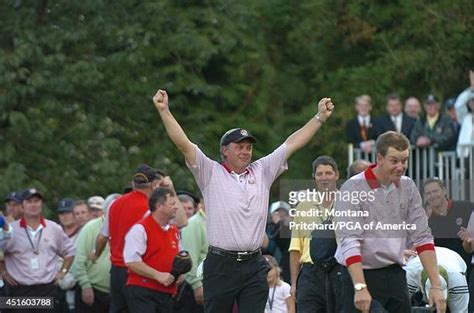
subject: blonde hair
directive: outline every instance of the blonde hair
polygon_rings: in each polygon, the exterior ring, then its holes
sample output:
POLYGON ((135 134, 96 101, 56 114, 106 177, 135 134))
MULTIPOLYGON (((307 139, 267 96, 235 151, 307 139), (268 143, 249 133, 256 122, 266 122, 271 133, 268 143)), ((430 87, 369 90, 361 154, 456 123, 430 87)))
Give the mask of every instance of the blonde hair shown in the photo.
POLYGON ((366 94, 362 94, 364 95, 361 95, 355 98, 355 104, 357 104, 362 101, 366 101, 367 102, 371 105, 372 105, 372 100, 370 96, 366 94))

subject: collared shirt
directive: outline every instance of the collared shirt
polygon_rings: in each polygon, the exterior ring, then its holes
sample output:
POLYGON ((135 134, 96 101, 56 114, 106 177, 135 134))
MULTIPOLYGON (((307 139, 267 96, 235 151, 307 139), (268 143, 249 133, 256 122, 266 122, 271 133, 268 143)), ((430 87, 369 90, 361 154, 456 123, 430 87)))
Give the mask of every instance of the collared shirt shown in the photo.
POLYGON ((400 113, 399 114, 395 116, 391 116, 392 121, 394 124, 396 132, 401 132, 402 126, 402 121, 403 115, 404 114, 400 113))
POLYGON ((110 273, 111 263, 109 259, 110 257, 110 250, 108 242, 103 251, 96 261, 92 262, 89 258, 90 252, 95 248, 96 238, 99 233, 104 221, 104 216, 92 220, 85 225, 83 227, 76 241, 76 255, 71 268, 71 272, 79 285, 83 289, 92 287, 103 292, 109 293, 110 287, 110 273))
POLYGON ((200 189, 204 196, 206 207, 208 236, 209 244, 213 246, 232 251, 252 251, 262 247, 268 211, 269 193, 273 181, 287 168, 286 157, 286 145, 283 144, 272 153, 250 164, 245 175, 239 177, 239 181, 222 165, 210 159, 196 146, 196 165, 192 166, 188 163, 187 164, 193 174, 200 189))
MULTIPOLYGON (((147 234, 143 225, 139 224, 135 224, 126 235, 125 240, 124 252, 123 253, 125 263, 136 262, 142 261, 142 257, 145 253, 147 249, 147 234)), ((160 227, 166 232, 170 230, 171 225, 168 224, 165 226, 160 227)))
POLYGON ((370 115, 365 116, 363 117, 359 115, 357 115, 357 120, 358 118, 359 125, 363 126, 367 128, 370 126, 370 115))
POLYGON ((10 239, 0 242, 0 248, 3 249, 5 256, 5 264, 7 272, 21 285, 33 285, 51 283, 54 279, 58 271, 58 266, 59 258, 74 256, 75 252, 74 246, 70 240, 59 225, 52 221, 46 219, 42 219, 42 230, 37 229, 34 233, 36 233, 34 239, 27 228, 26 222, 22 219, 11 223, 14 235, 10 239), (35 254, 27 235, 29 234, 34 246, 38 249, 39 254, 35 254))
POLYGON ((408 177, 402 176, 399 183, 393 183, 394 187, 388 187, 385 191, 377 180, 373 172, 374 164, 365 171, 356 175, 344 183, 341 189, 342 195, 351 195, 345 199, 336 201, 336 214, 335 221, 337 225, 335 230, 339 245, 336 252, 336 259, 340 264, 347 265, 361 261, 364 269, 373 269, 385 267, 394 264, 404 265, 403 251, 408 246, 415 246, 419 252, 426 250, 433 250, 433 240, 419 192, 413 181, 408 177))
POLYGON ((43 225, 41 223, 37 228, 36 230, 29 226, 27 226, 27 230, 29 233, 32 240, 34 241, 36 240, 36 236, 41 233, 43 229, 43 225))
POLYGON ((427 123, 430 129, 432 129, 437 121, 439 117, 439 113, 438 112, 435 116, 431 117, 427 115, 426 117, 427 121, 427 123))
POLYGON ((327 213, 329 209, 323 207, 319 204, 315 202, 300 202, 295 209, 295 216, 293 220, 293 226, 291 230, 291 239, 288 251, 297 251, 301 253, 300 262, 301 264, 306 263, 313 263, 310 255, 311 227, 315 224, 320 224, 324 220, 329 217, 327 213))
POLYGON ((182 229, 181 233, 183 246, 184 250, 188 251, 192 260, 192 268, 189 272, 185 274, 186 281, 190 284, 193 290, 203 285, 202 280, 204 278, 197 276, 197 270, 199 265, 206 257, 208 250, 208 243, 206 227, 206 217, 205 213, 202 209, 189 219, 187 226, 182 229))

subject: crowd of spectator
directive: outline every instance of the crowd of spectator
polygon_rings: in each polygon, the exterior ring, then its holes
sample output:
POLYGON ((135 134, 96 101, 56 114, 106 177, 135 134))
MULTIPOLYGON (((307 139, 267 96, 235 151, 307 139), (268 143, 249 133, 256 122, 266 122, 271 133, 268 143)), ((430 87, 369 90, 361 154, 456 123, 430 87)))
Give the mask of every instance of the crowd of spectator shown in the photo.
MULTIPOLYGON (((105 197, 94 195, 84 200, 67 197, 59 200, 56 209, 58 223, 43 217, 43 200, 48 197, 36 188, 10 192, 5 198, 5 210, 0 219, 0 249, 1 295, 11 297, 53 297, 55 312, 147 312, 159 307, 166 308, 165 312, 204 312, 203 262, 209 250, 207 219, 203 198, 185 191, 176 192, 173 182, 164 172, 142 164, 134 172, 131 180, 132 186, 122 194, 114 193, 105 197), (172 273, 173 259, 181 249, 188 252, 193 265, 188 273, 175 277, 172 273)), ((331 192, 339 190, 339 170, 335 160, 329 156, 318 156, 313 163, 311 176, 317 189, 330 195, 320 203, 300 202, 292 208, 286 201, 276 201, 269 206, 266 239, 263 244, 268 270, 269 296, 264 312, 343 312, 339 296, 342 291, 341 278, 346 267, 336 261, 334 250, 329 257, 313 252, 328 242, 319 240, 317 234, 290 228, 292 223, 314 222, 314 218, 298 220, 289 213, 293 209, 299 212, 311 210, 329 211, 335 207, 336 200, 331 192)), ((361 95, 355 98, 356 116, 347 122, 346 129, 348 141, 365 152, 372 152, 379 136, 388 132, 402 133, 417 148, 434 147, 440 151, 456 150, 458 157, 467 158, 470 150, 465 147, 473 142, 474 73, 470 71, 471 85, 456 98, 446 99, 444 111, 438 98, 432 94, 426 96, 422 105, 416 97, 406 98, 404 107, 401 97, 393 92, 386 97, 386 115, 371 117, 373 103, 370 95, 361 95)), ((474 307, 469 302, 469 292, 474 292, 473 250, 474 220, 472 216, 474 205, 468 201, 454 201, 449 198, 443 182, 435 177, 424 182, 420 189, 427 218, 440 260, 440 275, 451 312, 473 312, 474 307)), ((408 287, 413 305, 427 300, 430 287, 414 247, 407 244, 405 252, 408 287)), ((348 167, 348 178, 371 171, 370 162, 358 160, 348 167)), ((333 223, 329 216, 321 215, 317 223, 333 223)), ((373 309, 377 308, 378 302, 373 300, 373 309)), ((239 310, 235 302, 234 311, 239 310)))
POLYGON ((427 95, 423 101, 423 105, 416 97, 411 96, 406 99, 403 106, 403 98, 394 92, 386 96, 386 114, 376 117, 370 115, 373 108, 372 98, 368 95, 361 95, 355 98, 355 106, 356 116, 347 122, 346 127, 347 142, 352 144, 364 152, 369 152, 373 150, 375 142, 378 136, 390 130, 404 134, 410 141, 413 146, 420 148, 434 147, 439 151, 451 151, 456 150, 459 157, 468 157, 469 149, 463 145, 473 144, 473 126, 472 111, 474 107, 474 74, 470 70, 470 86, 455 98, 446 98, 443 109, 437 95, 431 94, 427 95))

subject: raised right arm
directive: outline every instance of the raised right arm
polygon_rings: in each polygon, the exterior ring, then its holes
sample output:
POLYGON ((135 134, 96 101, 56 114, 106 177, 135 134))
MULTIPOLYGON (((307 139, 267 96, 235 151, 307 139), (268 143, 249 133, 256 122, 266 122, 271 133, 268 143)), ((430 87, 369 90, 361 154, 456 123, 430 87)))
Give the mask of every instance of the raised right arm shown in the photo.
POLYGON ((166 91, 159 89, 153 98, 154 104, 159 113, 165 127, 167 133, 171 140, 182 153, 190 165, 196 165, 196 146, 188 138, 182 128, 171 113, 169 109, 168 100, 168 96, 166 91))

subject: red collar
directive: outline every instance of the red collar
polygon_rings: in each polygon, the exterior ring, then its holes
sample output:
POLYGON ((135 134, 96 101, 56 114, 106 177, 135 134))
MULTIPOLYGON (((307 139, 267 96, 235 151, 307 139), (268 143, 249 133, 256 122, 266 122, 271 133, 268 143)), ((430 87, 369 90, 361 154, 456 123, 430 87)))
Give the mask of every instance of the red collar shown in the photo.
POLYGON ((432 211, 432 216, 439 216, 443 217, 447 215, 449 213, 453 206, 453 201, 452 199, 448 199, 446 214, 442 215, 435 213, 437 212, 432 211))
POLYGON ((70 238, 74 237, 81 229, 83 227, 77 227, 74 231, 74 232, 67 236, 70 238))
MULTIPOLYGON (((234 171, 227 167, 228 166, 224 163, 222 163, 220 164, 224 167, 227 172, 231 174, 232 172, 236 173, 234 171)), ((248 168, 246 168, 244 172, 241 174, 240 175, 244 174, 248 174, 249 172, 248 168)))
MULTIPOLYGON (((23 218, 21 218, 19 223, 20 227, 25 228, 27 227, 27 224, 25 219, 23 218)), ((44 218, 42 215, 40 218, 40 224, 44 227, 46 227, 46 223, 44 218)))
MULTIPOLYGON (((373 170, 377 165, 375 162, 374 164, 372 164, 364 171, 364 175, 366 180, 368 184, 371 189, 376 189, 381 187, 381 185, 376 176, 373 170)), ((398 181, 393 181, 394 184, 397 188, 400 187, 400 182, 398 181)))

